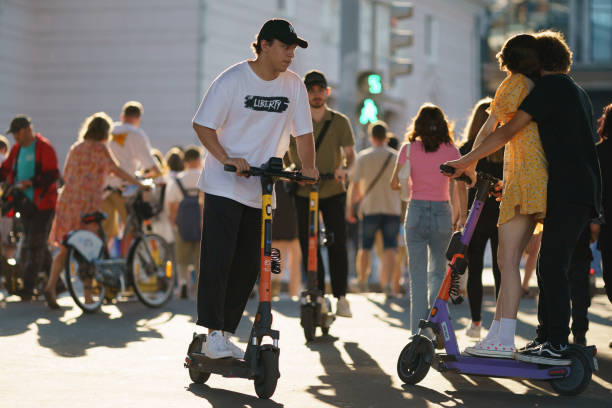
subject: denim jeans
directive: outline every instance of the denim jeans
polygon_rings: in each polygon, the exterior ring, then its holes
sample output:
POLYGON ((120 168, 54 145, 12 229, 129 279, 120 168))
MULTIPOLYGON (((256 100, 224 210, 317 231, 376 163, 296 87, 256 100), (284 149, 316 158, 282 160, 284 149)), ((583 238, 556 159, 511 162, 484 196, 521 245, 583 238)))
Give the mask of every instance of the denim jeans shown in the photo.
POLYGON ((417 333, 419 320, 427 318, 429 311, 434 302, 445 275, 447 262, 445 254, 452 232, 452 212, 448 202, 436 201, 411 200, 408 207, 405 225, 405 236, 409 256, 411 327, 412 334, 417 333))

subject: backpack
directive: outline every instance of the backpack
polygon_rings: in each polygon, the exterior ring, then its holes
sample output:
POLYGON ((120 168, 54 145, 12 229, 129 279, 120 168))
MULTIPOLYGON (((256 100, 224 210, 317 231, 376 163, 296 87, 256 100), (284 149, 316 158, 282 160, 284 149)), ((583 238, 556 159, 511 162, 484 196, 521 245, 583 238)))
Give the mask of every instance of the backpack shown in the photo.
POLYGON ((189 195, 179 179, 175 177, 175 180, 183 195, 183 199, 179 204, 176 220, 178 231, 182 240, 188 242, 199 242, 201 238, 201 209, 199 203, 199 199, 198 195, 189 195))

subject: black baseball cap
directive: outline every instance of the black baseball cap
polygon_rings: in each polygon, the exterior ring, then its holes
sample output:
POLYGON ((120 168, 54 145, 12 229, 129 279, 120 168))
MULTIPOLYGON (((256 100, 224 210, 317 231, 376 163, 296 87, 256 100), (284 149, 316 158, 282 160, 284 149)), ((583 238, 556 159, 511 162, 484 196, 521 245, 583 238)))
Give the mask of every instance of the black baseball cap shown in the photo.
POLYGON ((292 45, 295 44, 302 48, 308 48, 308 43, 303 38, 298 37, 293 27, 289 21, 281 19, 270 19, 261 28, 257 38, 258 43, 262 40, 270 40, 277 39, 286 44, 292 45))
POLYGON ((323 88, 327 88, 327 81, 323 73, 319 71, 315 70, 310 70, 312 71, 307 72, 304 78, 304 83, 307 88, 309 88, 314 85, 318 85, 323 88))
POLYGON ((30 118, 26 115, 16 115, 12 120, 9 127, 6 132, 8 134, 17 132, 24 128, 30 127, 32 123, 30 118))

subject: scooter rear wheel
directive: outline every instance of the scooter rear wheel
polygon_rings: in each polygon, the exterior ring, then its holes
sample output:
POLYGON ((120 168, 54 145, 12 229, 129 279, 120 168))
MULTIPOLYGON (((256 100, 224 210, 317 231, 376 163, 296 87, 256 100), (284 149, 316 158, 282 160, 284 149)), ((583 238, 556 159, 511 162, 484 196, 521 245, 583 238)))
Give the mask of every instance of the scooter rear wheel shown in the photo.
POLYGON ((306 304, 301 306, 300 310, 301 320, 301 324, 303 328, 306 341, 310 341, 314 340, 315 336, 316 327, 315 322, 315 309, 310 305, 306 304))
MULTIPOLYGON (((203 372, 197 369, 190 367, 189 372, 190 379, 197 384, 204 384, 210 377, 211 373, 203 372)), ((205 336, 201 334, 195 336, 190 344, 188 348, 188 355, 194 352, 200 352, 203 344, 205 340, 205 336)))
POLYGON ((278 366, 279 362, 279 357, 278 350, 268 349, 260 350, 259 363, 258 361, 259 369, 259 374, 255 379, 254 384, 256 393, 259 398, 266 399, 270 398, 274 394, 277 384, 278 379, 280 375, 278 366))
POLYGON ((584 391, 590 382, 592 377, 592 371, 591 366, 584 351, 573 349, 569 351, 568 356, 572 361, 570 368, 570 375, 567 377, 559 379, 550 380, 550 384, 555 391, 561 395, 568 396, 572 396, 577 395, 584 391))
POLYGON ((411 340, 403 349, 398 359, 397 368, 398 375, 404 383, 414 385, 421 381, 427 374, 434 356, 434 348, 431 340, 424 336, 415 335, 411 340), (414 342, 418 342, 414 346, 414 350, 411 350, 414 342))

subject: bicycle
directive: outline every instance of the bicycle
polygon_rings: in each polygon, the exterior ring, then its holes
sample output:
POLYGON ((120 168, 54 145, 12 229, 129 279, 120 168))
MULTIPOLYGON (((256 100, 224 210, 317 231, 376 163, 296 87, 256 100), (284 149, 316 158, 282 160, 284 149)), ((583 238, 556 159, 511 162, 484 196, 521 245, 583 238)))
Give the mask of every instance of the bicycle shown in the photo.
POLYGON ((160 307, 171 299, 177 275, 173 271, 173 257, 171 248, 162 236, 145 231, 145 222, 161 212, 163 208, 163 193, 158 203, 154 206, 144 201, 142 191, 136 186, 129 186, 121 193, 127 200, 128 215, 125 224, 122 240, 131 233, 132 241, 129 247, 127 258, 110 258, 106 244, 106 236, 102 227, 102 222, 107 215, 99 211, 82 215, 83 224, 97 223, 98 233, 83 229, 69 232, 63 243, 68 249, 65 271, 65 278, 69 291, 77 306, 87 313, 93 313, 100 308, 105 299, 112 300, 120 294, 126 295, 128 289, 132 287, 138 299, 148 307, 160 307))
MULTIPOLYGON (((22 246, 24 235, 24 231, 20 212, 14 208, 15 206, 11 198, 14 189, 14 185, 4 185, 0 197, 0 212, 3 217, 12 213, 10 229, 8 233, 7 245, 0 243, 0 289, 3 288, 8 295, 20 295, 24 289, 24 281, 22 263, 20 259, 22 246)), ((41 298, 49 277, 51 262, 51 252, 47 249, 44 254, 45 258, 42 269, 37 274, 33 290, 32 297, 36 299, 41 298)), ((65 289, 58 279, 58 292, 64 291, 65 289)))

